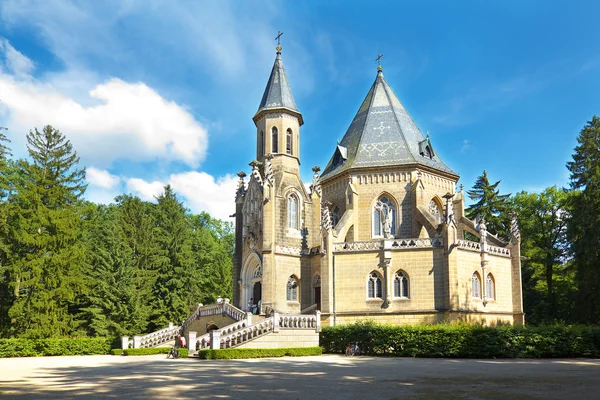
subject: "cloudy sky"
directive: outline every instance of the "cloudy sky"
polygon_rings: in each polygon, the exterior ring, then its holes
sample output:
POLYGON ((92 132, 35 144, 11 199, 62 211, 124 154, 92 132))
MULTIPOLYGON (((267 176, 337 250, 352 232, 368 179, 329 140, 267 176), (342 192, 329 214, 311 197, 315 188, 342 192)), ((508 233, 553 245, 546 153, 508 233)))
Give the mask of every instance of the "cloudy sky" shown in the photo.
POLYGON ((235 173, 248 167, 255 154, 255 129, 252 122, 274 60, 277 30, 282 30, 283 59, 295 99, 305 121, 301 134, 301 169, 305 181, 310 181, 312 165, 324 167, 375 79, 378 53, 384 54, 382 63, 387 80, 423 132, 429 132, 434 147, 446 164, 461 175, 461 183, 470 188, 485 168, 492 180, 501 180, 501 192, 537 191, 551 185, 568 186, 566 162, 570 159, 578 133, 591 116, 600 112, 600 31, 596 28, 600 3, 593 1, 363 1, 157 1, 149 0, 25 1, 0 0, 0 126, 6 126, 16 157, 25 157, 25 135, 31 128, 51 124, 69 137, 87 170, 89 200, 110 203, 118 193, 132 193, 150 201, 169 182, 192 212, 207 211, 222 219, 234 212, 235 173))

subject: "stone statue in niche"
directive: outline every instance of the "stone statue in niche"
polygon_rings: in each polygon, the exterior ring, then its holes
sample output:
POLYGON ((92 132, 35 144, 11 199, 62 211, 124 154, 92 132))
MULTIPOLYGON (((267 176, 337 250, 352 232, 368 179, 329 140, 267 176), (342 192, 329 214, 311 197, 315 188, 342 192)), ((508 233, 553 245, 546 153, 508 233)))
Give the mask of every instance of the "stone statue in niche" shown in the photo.
POLYGON ((375 207, 380 213, 380 218, 383 230, 384 238, 389 239, 393 238, 391 231, 393 219, 393 210, 391 206, 387 203, 381 202, 383 201, 378 201, 375 207))

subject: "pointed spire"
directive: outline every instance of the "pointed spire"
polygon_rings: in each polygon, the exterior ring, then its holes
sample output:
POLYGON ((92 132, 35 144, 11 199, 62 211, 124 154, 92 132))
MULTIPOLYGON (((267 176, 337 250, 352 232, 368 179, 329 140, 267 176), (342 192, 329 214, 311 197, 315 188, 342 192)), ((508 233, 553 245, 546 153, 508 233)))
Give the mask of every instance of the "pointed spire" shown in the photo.
POLYGON ((376 60, 379 64, 376 78, 367 95, 342 140, 337 147, 329 163, 322 174, 322 178, 328 178, 336 175, 351 168, 388 166, 397 165, 421 165, 458 177, 456 173, 446 166, 433 150, 430 139, 423 134, 388 84, 384 77, 380 63, 382 55, 378 55, 376 60), (340 157, 339 152, 340 147, 347 151, 346 157, 340 157))
POLYGON ((296 106, 288 81, 283 64, 281 56, 281 52, 282 48, 280 44, 280 38, 283 32, 278 32, 276 39, 278 41, 276 57, 273 67, 260 104, 254 119, 256 120, 259 114, 266 110, 283 109, 290 111, 299 117, 301 126, 304 123, 302 117, 296 106))

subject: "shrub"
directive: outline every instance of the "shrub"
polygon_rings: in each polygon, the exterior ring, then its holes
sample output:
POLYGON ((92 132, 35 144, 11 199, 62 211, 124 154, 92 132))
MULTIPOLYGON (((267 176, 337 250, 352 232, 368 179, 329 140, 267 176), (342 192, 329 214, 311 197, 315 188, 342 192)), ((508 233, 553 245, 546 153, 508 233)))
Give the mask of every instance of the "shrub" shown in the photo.
POLYGON ((48 339, 0 339, 0 357, 19 357, 42 356, 86 355, 109 354, 110 348, 111 340, 104 338, 52 338, 48 339))
POLYGON ((123 351, 122 349, 118 348, 116 349, 112 349, 111 352, 112 355, 122 355, 123 351))
POLYGON ((453 325, 446 324, 423 326, 401 326, 379 325, 372 322, 360 322, 355 324, 332 327, 323 327, 320 337, 320 344, 326 353, 344 353, 347 344, 356 343, 361 354, 421 357, 528 358, 569 357, 600 357, 600 326, 551 326, 531 327, 509 326, 485 327, 478 325, 457 324, 453 325))
POLYGON ((229 349, 207 350, 201 350, 197 352, 200 359, 231 359, 254 358, 274 357, 295 356, 305 356, 322 355, 322 347, 306 347, 304 348, 294 348, 242 349, 229 349))

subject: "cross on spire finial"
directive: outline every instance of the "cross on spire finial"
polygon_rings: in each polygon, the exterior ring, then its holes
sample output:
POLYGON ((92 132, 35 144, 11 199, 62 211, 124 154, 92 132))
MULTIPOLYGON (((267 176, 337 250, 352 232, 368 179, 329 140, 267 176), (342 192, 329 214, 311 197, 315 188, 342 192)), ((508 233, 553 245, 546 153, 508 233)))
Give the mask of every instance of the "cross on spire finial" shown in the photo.
POLYGON ((278 44, 276 48, 278 54, 280 53, 282 48, 281 49, 280 42, 280 38, 283 34, 284 33, 278 30, 278 34, 275 39, 276 41, 277 39, 278 44))
POLYGON ((382 71, 381 63, 380 61, 383 56, 383 54, 379 54, 378 52, 378 55, 376 59, 376 60, 378 63, 378 71, 382 71))

